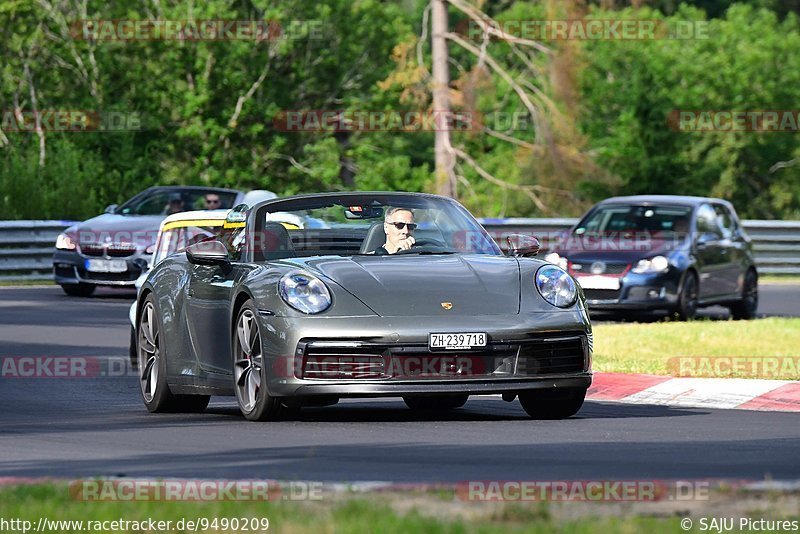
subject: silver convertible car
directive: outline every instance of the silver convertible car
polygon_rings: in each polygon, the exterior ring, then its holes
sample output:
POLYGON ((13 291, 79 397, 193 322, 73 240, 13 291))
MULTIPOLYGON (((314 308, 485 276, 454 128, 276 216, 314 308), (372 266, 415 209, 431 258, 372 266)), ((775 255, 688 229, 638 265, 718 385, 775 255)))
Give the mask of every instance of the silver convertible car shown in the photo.
POLYGON ((511 235, 507 257, 467 210, 452 199, 426 194, 392 193, 330 193, 283 198, 232 209, 219 236, 192 245, 156 265, 138 295, 136 330, 138 369, 143 401, 150 412, 204 410, 211 395, 234 395, 246 419, 266 421, 305 406, 331 405, 343 397, 400 397, 414 410, 445 410, 462 407, 470 395, 497 394, 510 403, 517 397, 531 418, 552 419, 570 417, 580 410, 591 382, 592 334, 582 290, 561 267, 530 257, 538 253, 538 240, 511 235))

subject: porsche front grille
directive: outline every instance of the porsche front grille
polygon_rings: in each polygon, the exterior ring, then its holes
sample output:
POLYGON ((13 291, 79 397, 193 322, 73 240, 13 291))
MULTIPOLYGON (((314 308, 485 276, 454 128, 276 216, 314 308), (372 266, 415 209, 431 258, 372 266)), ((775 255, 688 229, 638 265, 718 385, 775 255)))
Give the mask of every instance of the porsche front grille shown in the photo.
POLYGON ((302 355, 302 364, 297 378, 314 379, 392 379, 413 380, 447 378, 496 378, 521 376, 526 377, 581 372, 587 369, 589 343, 585 334, 558 338, 534 338, 514 343, 494 343, 479 351, 430 352, 425 345, 392 345, 353 341, 338 341, 334 340, 303 342, 298 347, 298 355, 302 355))
POLYGON ((384 376, 384 361, 381 355, 354 354, 327 354, 323 355, 309 355, 304 358, 303 369, 303 378, 326 379, 355 379, 380 378, 384 376))

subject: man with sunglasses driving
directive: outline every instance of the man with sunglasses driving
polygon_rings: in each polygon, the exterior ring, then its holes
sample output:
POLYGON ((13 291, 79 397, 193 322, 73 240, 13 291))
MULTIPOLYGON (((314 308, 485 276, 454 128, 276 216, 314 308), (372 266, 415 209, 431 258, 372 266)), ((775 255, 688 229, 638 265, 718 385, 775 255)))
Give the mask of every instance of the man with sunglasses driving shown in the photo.
POLYGON ((414 245, 416 241, 412 234, 418 225, 414 223, 414 216, 411 210, 404 208, 391 208, 386 212, 384 224, 384 231, 386 235, 386 242, 374 252, 377 255, 394 254, 401 250, 408 250, 414 245))

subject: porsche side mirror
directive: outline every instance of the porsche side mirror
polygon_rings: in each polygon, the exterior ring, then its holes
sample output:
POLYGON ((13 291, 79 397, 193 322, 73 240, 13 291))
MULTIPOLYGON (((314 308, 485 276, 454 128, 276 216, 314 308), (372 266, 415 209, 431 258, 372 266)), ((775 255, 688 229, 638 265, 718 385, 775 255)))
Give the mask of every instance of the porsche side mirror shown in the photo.
POLYGON ((110 204, 104 209, 104 213, 107 214, 114 214, 116 211, 118 205, 116 204, 110 204))
POLYGON ((539 240, 533 236, 521 234, 513 234, 506 237, 508 248, 507 255, 514 257, 527 256, 535 256, 539 251, 541 247, 539 240))
POLYGON ((230 266, 230 261, 227 248, 223 243, 214 238, 210 238, 189 246, 186 249, 187 258, 190 263, 198 265, 211 266, 220 266, 226 273, 230 266))

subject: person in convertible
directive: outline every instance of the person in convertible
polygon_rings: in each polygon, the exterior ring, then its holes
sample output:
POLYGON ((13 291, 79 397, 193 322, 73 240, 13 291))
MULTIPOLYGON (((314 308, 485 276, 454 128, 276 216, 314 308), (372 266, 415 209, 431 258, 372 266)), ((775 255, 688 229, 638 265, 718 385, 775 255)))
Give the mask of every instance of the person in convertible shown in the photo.
POLYGON ((384 224, 384 231, 386 235, 386 242, 372 253, 376 255, 394 254, 401 250, 409 250, 416 242, 413 233, 417 226, 414 222, 414 216, 411 210, 404 208, 391 208, 386 212, 384 224))

